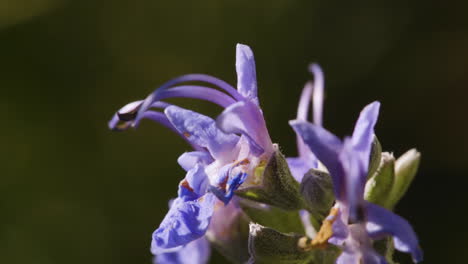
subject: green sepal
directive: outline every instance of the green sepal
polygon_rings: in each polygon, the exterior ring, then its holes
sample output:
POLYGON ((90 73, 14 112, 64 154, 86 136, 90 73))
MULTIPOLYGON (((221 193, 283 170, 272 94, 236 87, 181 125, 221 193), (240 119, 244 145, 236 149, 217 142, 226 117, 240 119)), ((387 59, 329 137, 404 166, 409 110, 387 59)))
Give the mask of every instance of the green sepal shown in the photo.
POLYGON ((335 199, 332 179, 328 172, 312 169, 305 174, 303 178, 300 186, 300 190, 308 209, 317 221, 322 221, 328 214, 330 210, 333 205, 335 199))
POLYGON ((395 159, 392 154, 385 152, 381 154, 381 160, 380 164, 378 168, 374 173, 372 177, 368 179, 365 188, 365 199, 370 202, 377 204, 386 208, 390 208, 390 196, 392 189, 394 185, 395 171, 395 159))
POLYGON ((416 149, 411 149, 405 153, 398 158, 395 163, 395 178, 393 187, 391 191, 389 205, 392 209, 407 191, 417 172, 419 166, 421 155, 416 149))
POLYGON ((291 233, 287 234, 279 232, 271 228, 250 222, 249 250, 250 256, 249 264, 268 264, 272 263, 283 264, 301 264, 314 263, 315 255, 319 249, 306 249, 301 247, 302 241, 309 239, 303 236, 291 233))
POLYGON ((287 211, 283 209, 273 206, 258 203, 250 200, 244 199, 240 199, 239 203, 244 213, 249 216, 252 221, 279 231, 280 232, 287 232, 304 233, 303 225, 301 219, 299 215, 299 211, 287 211))
POLYGON ((238 189, 235 194, 241 197, 281 208, 287 210, 298 210, 304 208, 304 202, 299 189, 299 183, 295 180, 291 174, 285 158, 277 148, 268 162, 263 173, 263 183, 259 186, 255 186, 238 189))
POLYGON ((371 151, 368 170, 368 179, 373 176, 377 169, 379 168, 381 161, 382 148, 380 143, 377 137, 375 136, 374 136, 371 148, 371 151))
POLYGON ((290 233, 287 234, 279 232, 271 228, 265 227, 254 223, 250 223, 249 250, 251 257, 248 263, 263 264, 271 263, 280 264, 306 264, 311 263, 330 264, 334 262, 339 252, 337 248, 331 245, 325 248, 308 248, 306 247, 310 239, 301 235, 290 233))

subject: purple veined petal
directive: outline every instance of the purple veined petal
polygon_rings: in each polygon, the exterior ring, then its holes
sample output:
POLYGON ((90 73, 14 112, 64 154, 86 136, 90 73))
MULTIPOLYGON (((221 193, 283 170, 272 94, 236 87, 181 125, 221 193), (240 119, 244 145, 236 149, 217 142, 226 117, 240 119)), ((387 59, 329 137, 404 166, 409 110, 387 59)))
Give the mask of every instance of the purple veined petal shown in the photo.
POLYGON ((237 44, 236 49, 236 67, 238 83, 237 85, 239 93, 247 99, 251 101, 257 105, 259 105, 257 94, 257 85, 255 63, 254 56, 252 51, 249 46, 241 44, 237 44))
POLYGON ((300 120, 293 120, 289 122, 298 135, 303 139, 305 143, 319 160, 326 166, 329 171, 333 181, 335 195, 338 199, 342 199, 342 191, 344 180, 344 172, 339 159, 339 154, 342 148, 342 142, 334 135, 322 127, 300 120))
POLYGON ((169 211, 161 223, 158 229, 155 230, 152 236, 151 251, 154 255, 169 252, 173 252, 179 250, 181 246, 183 246, 203 236, 208 228, 214 209, 215 197, 212 193, 207 193, 198 199, 193 201, 184 201, 179 198, 175 199, 169 211))
POLYGON ((208 241, 205 237, 202 237, 189 243, 176 252, 166 253, 161 254, 157 255, 154 259, 154 264, 204 264, 208 263, 211 254, 211 250, 210 245, 208 241))
POLYGON ((216 159, 226 159, 226 153, 230 152, 235 146, 240 137, 232 134, 226 134, 217 128, 214 120, 208 117, 192 111, 175 106, 171 106, 166 108, 164 112, 172 124, 187 140, 196 145, 207 148, 211 155, 216 159))
POLYGON ((208 177, 205 172, 204 166, 200 164, 196 164, 194 167, 187 172, 186 176, 179 184, 178 196, 185 201, 189 201, 194 200, 199 198, 206 193, 209 183, 208 177))
POLYGON ((364 192, 366 180, 367 171, 364 167, 363 161, 357 155, 350 138, 345 138, 342 150, 339 155, 339 158, 344 171, 345 171, 345 192, 346 198, 345 202, 349 208, 349 215, 352 221, 362 221, 364 216, 363 214, 364 192))
POLYGON ((263 116, 259 107, 250 101, 242 101, 234 104, 225 109, 216 121, 217 126, 225 133, 230 133, 241 134, 247 137, 249 141, 252 153, 257 156, 261 155, 264 151, 268 153, 274 150, 272 144, 263 116))
POLYGON ((200 164, 207 165, 213 162, 213 160, 209 153, 205 151, 194 151, 192 152, 186 152, 184 153, 180 156, 179 157, 177 161, 180 166, 186 171, 188 171, 193 168, 196 164, 200 164))
POLYGON ((370 157, 371 146, 374 136, 374 127, 377 121, 378 115, 379 113, 380 103, 376 101, 366 106, 361 112, 359 117, 357 121, 353 132, 352 139, 355 150, 360 153, 360 158, 363 160, 366 171, 367 170, 370 157))
POLYGON ((312 97, 313 103, 313 120, 316 125, 321 126, 322 126, 323 111, 324 91, 324 76, 323 72, 321 68, 318 64, 311 64, 309 67, 309 71, 314 75, 313 98, 312 97))
POLYGON ((366 229, 370 237, 374 239, 379 239, 389 235, 393 236, 395 248, 402 252, 411 253, 414 262, 419 262, 423 260, 423 253, 421 249, 416 235, 412 227, 405 219, 382 207, 371 203, 366 203, 367 217, 366 229))
POLYGON ((193 190, 193 191, 201 196, 201 195, 206 193, 209 182, 208 177, 205 172, 205 166, 198 164, 194 167, 194 168, 189 171, 186 176, 186 179, 189 185, 193 190))

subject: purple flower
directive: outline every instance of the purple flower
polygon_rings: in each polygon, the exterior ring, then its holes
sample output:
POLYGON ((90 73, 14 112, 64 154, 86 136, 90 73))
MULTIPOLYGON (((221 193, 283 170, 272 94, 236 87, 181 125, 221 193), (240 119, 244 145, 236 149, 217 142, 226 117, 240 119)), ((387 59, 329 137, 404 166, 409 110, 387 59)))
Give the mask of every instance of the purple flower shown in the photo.
POLYGON ((318 159, 328 170, 332 178, 336 200, 336 204, 332 212, 324 222, 332 223, 331 228, 331 236, 327 237, 328 242, 342 247, 343 251, 336 263, 385 263, 385 259, 376 253, 372 247, 372 241, 389 236, 393 237, 395 248, 400 251, 411 253, 414 261, 417 262, 422 260, 422 252, 419 247, 416 235, 407 221, 388 210, 364 200, 364 189, 367 177, 371 147, 374 135, 374 127, 377 120, 380 105, 377 101, 370 104, 363 109, 357 122, 352 136, 341 140, 318 124, 312 124, 300 119, 291 121, 290 124, 318 159))
MULTIPOLYGON (((322 123, 323 101, 324 79, 322 70, 318 64, 311 64, 309 68, 314 77, 314 83, 308 82, 302 91, 299 102, 297 112, 296 120, 308 121, 309 106, 312 99, 313 102, 313 110, 312 114, 314 123, 321 127, 322 123)), ((299 134, 297 134, 297 141, 298 157, 292 158, 287 158, 288 165, 294 178, 299 182, 301 182, 304 175, 312 168, 318 168, 318 161, 315 156, 306 145, 299 134)))
POLYGON ((187 244, 177 251, 158 255, 154 258, 156 264, 177 264, 184 263, 203 264, 208 262, 211 253, 210 246, 208 241, 204 236, 187 244))
MULTIPOLYGON (((270 157, 274 152, 274 147, 269 136, 257 96, 257 88, 254 57, 251 50, 248 46, 237 44, 236 67, 238 79, 237 90, 225 82, 212 76, 200 74, 191 74, 182 76, 165 83, 143 100, 130 103, 120 109, 109 122, 109 127, 114 130, 124 130, 130 127, 136 127, 142 119, 151 119, 171 129, 182 137, 193 147, 194 151, 185 153, 179 157, 178 162, 188 173, 179 185, 178 197, 172 202, 169 211, 158 228, 153 234, 151 249, 153 254, 164 254, 157 259, 163 263, 171 263, 170 259, 184 259, 184 254, 203 248, 192 244, 204 237, 208 229, 214 228, 213 233, 220 233, 216 231, 218 224, 211 222, 212 216, 219 206, 215 206, 220 200, 225 204, 229 203, 237 189, 261 184, 262 180, 256 169, 265 166, 270 157), (219 105, 225 109, 216 120, 198 113, 161 101, 176 97, 200 99, 219 105), (184 82, 205 82, 219 89, 193 85, 183 85, 184 82), (153 108, 163 110, 163 112, 152 110, 153 108)), ((200 253, 203 260, 206 253, 200 253)))

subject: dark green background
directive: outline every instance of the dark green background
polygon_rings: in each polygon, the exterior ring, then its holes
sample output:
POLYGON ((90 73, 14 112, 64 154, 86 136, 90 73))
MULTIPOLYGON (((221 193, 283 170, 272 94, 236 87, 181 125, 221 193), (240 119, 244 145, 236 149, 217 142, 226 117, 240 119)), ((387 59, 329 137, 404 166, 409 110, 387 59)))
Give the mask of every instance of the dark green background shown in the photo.
MULTIPOLYGON (((326 79, 325 126, 340 135, 349 134, 361 108, 372 100, 381 100, 382 106, 377 133, 385 149, 399 155, 413 146, 422 151, 422 166, 413 186, 396 211, 410 221, 419 235, 427 263, 464 263, 468 256, 467 163, 468 1, 394 1, 280 0, 128 1, 0 0, 0 113, 3 118, 0 133, 0 263, 150 263, 150 236, 165 214, 168 199, 176 195, 177 183, 185 175, 175 159, 190 147, 166 129, 148 121, 142 123, 139 129, 119 134, 107 130, 107 121, 116 110, 127 102, 142 98, 165 81, 182 74, 196 72, 213 74, 235 85, 235 43, 245 43, 252 47, 256 57, 260 99, 272 138, 279 143, 286 154, 295 156, 295 137, 287 122, 294 118, 298 97, 304 83, 311 78, 307 71, 308 62, 318 62, 324 67, 326 79)), ((202 103, 181 100, 182 104, 215 116, 221 109, 202 103)), ((409 257, 400 255, 403 263, 409 263, 409 257)), ((225 263, 217 254, 214 263, 225 263)))

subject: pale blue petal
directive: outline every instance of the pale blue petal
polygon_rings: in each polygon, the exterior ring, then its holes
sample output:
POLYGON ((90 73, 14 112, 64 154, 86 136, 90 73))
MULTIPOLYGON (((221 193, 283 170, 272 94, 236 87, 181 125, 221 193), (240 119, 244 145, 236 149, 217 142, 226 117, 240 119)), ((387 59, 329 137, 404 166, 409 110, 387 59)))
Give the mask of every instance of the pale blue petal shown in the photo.
POLYGON ((213 162, 213 160, 209 153, 205 151, 195 151, 191 152, 186 152, 184 153, 180 156, 179 157, 177 161, 180 166, 185 170, 188 171, 194 167, 197 164, 207 165, 213 162))
POLYGON ((362 264, 360 254, 357 252, 346 250, 344 250, 337 259, 336 262, 336 264, 362 264))
POLYGON ((363 162, 365 168, 367 171, 370 158, 371 145, 373 141, 374 135, 374 129, 379 113, 380 103, 376 101, 368 105, 362 110, 358 119, 355 126, 352 137, 352 141, 355 149, 358 153, 363 162))
POLYGON ((164 112, 170 121, 179 132, 191 142, 199 146, 207 148, 208 150, 215 159, 222 158, 226 152, 231 151, 235 146, 239 138, 239 137, 233 134, 226 134, 217 128, 214 120, 208 117, 192 111, 175 106, 171 106, 166 108, 164 112))
POLYGON ((346 173, 345 186, 345 190, 346 198, 343 202, 349 207, 349 214, 352 221, 362 221, 363 214, 362 213, 362 208, 364 200, 364 192, 366 180, 367 171, 364 169, 364 165, 354 149, 351 141, 348 137, 344 141, 343 148, 339 156, 340 161, 342 165, 343 169, 346 173))
POLYGON ((211 249, 208 240, 204 237, 202 237, 189 243, 176 252, 164 253, 156 256, 155 261, 156 264, 203 264, 208 263, 211 252, 211 249))
POLYGON ((342 142, 334 135, 322 127, 300 120, 293 120, 289 122, 298 135, 300 135, 304 142, 310 149, 317 158, 320 161, 327 167, 333 180, 335 194, 338 199, 343 198, 342 195, 343 181, 345 176, 341 162, 339 159, 339 154, 342 148, 342 142))
POLYGON ((347 224, 345 224, 342 220, 341 214, 340 210, 336 216, 332 216, 332 215, 327 217, 328 220, 332 220, 330 218, 336 217, 332 225, 332 231, 333 235, 332 236, 328 241, 330 243, 338 246, 342 246, 349 234, 349 229, 347 224))
POLYGON ((416 235, 412 227, 405 219, 382 207, 371 203, 366 203, 367 211, 367 218, 366 229, 370 237, 374 239, 379 239, 389 235, 393 236, 395 248, 402 252, 411 253, 414 262, 420 262, 423 258, 423 253, 421 249, 416 235))
POLYGON ((183 201, 182 199, 178 198, 174 200, 169 211, 161 223, 158 229, 154 231, 152 238, 151 250, 153 254, 159 254, 167 252, 172 252, 194 240, 198 239, 204 235, 209 225, 213 212, 215 200, 215 195, 208 193, 198 199, 193 201, 183 201))
POLYGON ((379 255, 376 251, 371 248, 370 248, 363 252, 363 262, 361 263, 368 264, 387 264, 387 262, 383 256, 379 255))
POLYGON ((312 168, 316 168, 317 166, 317 161, 311 160, 306 160, 303 158, 300 157, 296 158, 288 158, 286 159, 291 173, 296 180, 300 183, 305 174, 312 168))
POLYGON ((236 67, 238 83, 237 85, 239 93, 249 100, 253 102, 258 106, 257 89, 257 85, 255 63, 254 56, 252 50, 247 45, 237 44, 236 49, 236 67))
POLYGON ((184 200, 184 201, 188 201, 197 199, 201 196, 206 193, 209 183, 208 177, 205 172, 205 168, 202 164, 197 164, 190 170, 189 170, 185 178, 179 185, 179 189, 178 196, 184 200))
POLYGON ((265 151, 272 150, 272 143, 266 127, 266 124, 261 111, 259 107, 250 101, 241 101, 230 106, 223 111, 221 115, 217 118, 216 123, 219 128, 226 133, 230 133, 241 134, 247 137, 249 141, 251 150, 254 155, 260 155, 265 151))

